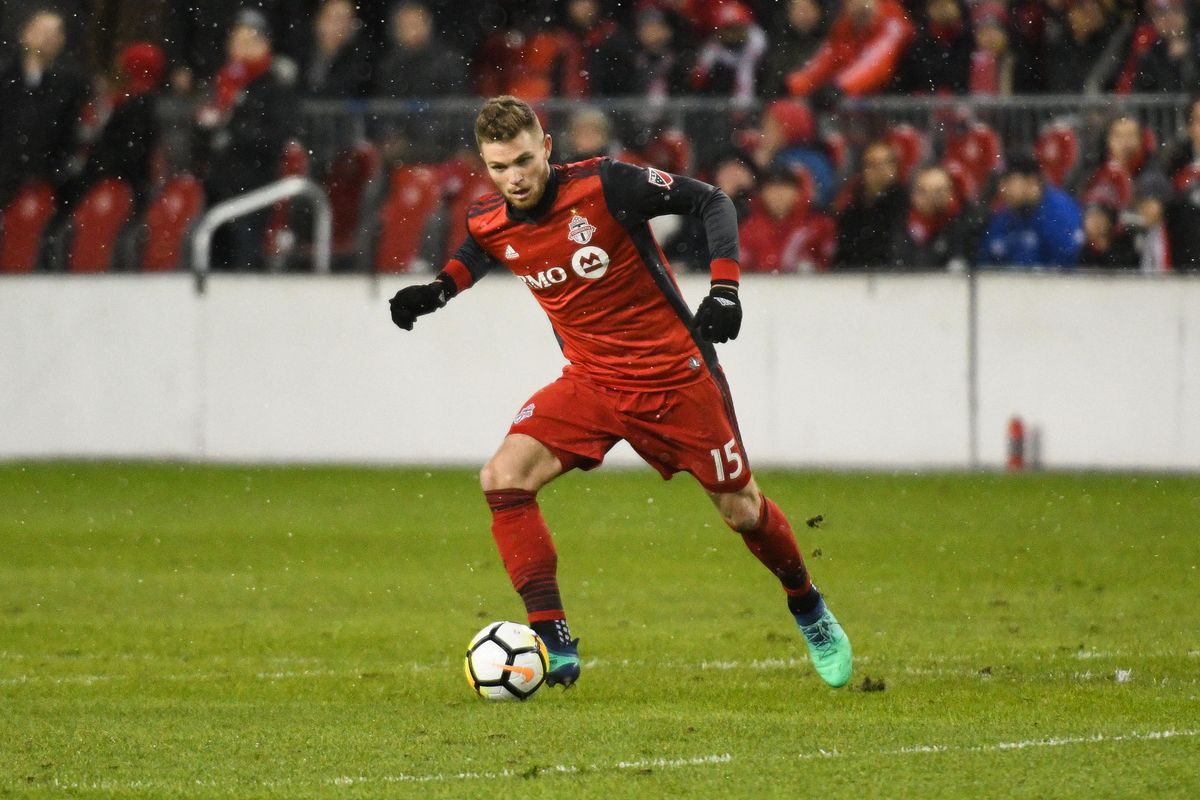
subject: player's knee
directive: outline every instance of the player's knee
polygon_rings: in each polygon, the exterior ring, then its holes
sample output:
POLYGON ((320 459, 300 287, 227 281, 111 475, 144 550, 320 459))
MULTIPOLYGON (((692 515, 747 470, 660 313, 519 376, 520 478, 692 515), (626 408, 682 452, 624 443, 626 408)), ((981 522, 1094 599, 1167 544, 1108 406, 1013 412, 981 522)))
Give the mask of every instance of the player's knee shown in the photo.
POLYGON ((486 492, 507 489, 521 489, 535 492, 537 488, 529 470, 521 469, 503 459, 492 458, 481 470, 479 477, 482 489, 486 492))
POLYGON ((740 533, 748 533, 754 530, 759 522, 760 510, 760 502, 755 493, 743 492, 738 492, 720 496, 718 503, 718 509, 725 523, 734 530, 740 533))

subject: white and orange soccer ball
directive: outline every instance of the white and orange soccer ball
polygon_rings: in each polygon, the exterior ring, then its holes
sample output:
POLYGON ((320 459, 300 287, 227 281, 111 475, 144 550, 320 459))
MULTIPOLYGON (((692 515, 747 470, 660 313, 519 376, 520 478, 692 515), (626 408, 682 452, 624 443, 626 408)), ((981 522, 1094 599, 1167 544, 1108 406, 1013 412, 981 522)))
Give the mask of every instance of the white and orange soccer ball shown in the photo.
POLYGON ((543 641, 531 628, 515 622, 499 621, 488 624, 473 637, 467 648, 464 665, 467 680, 479 695, 490 700, 528 700, 544 682, 548 664, 548 655, 543 641))

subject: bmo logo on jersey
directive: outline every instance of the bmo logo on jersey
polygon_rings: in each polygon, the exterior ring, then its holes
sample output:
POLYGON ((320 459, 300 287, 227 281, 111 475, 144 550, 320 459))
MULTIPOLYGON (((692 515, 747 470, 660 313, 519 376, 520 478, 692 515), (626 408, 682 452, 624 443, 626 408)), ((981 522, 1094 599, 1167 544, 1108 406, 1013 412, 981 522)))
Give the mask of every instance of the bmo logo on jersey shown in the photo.
POLYGON ((596 280, 603 276, 607 271, 610 261, 608 254, 603 249, 593 246, 587 246, 576 250, 572 257, 572 268, 578 276, 591 280, 596 280))
MULTIPOLYGON (((575 274, 587 280, 597 280, 606 273, 611 259, 605 250, 594 246, 586 246, 575 251, 571 259, 571 267, 575 274)), ((534 274, 517 276, 532 289, 540 291, 565 282, 570 275, 564 267, 555 266, 534 274)))

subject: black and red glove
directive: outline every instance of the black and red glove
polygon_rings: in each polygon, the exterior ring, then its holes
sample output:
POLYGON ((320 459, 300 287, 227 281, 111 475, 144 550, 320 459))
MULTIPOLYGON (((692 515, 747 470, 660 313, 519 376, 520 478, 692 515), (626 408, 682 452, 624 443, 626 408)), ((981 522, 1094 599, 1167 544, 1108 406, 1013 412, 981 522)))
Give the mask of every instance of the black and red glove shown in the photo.
POLYGON ((722 282, 713 284, 709 293, 700 304, 694 316, 693 326, 703 340, 715 343, 723 343, 736 338, 740 330, 742 318, 742 310, 736 285, 722 282))
POLYGON ((439 276, 437 280, 427 284, 409 286, 397 292, 390 300, 391 317, 394 324, 407 331, 412 331, 416 317, 431 313, 443 307, 453 295, 449 282, 439 276))

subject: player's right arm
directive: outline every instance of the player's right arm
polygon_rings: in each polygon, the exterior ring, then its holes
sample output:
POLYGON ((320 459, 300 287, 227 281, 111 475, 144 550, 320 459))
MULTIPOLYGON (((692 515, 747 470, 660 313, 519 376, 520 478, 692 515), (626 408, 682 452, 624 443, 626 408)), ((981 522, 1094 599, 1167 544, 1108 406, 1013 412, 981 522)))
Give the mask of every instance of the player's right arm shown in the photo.
POLYGON ((430 313, 441 308, 454 296, 472 285, 496 264, 495 260, 483 250, 473 237, 470 233, 433 282, 410 286, 400 290, 390 301, 391 315, 394 324, 405 330, 412 330, 417 317, 430 313))

